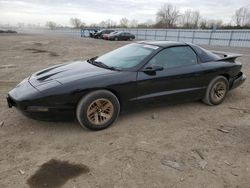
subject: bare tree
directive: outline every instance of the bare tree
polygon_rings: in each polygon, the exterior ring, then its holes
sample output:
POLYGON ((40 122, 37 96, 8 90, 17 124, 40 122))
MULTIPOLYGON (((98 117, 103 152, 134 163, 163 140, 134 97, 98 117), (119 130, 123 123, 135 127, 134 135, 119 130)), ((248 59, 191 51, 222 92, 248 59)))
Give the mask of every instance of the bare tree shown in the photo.
POLYGON ((205 19, 201 19, 199 26, 201 29, 206 29, 207 27, 207 20, 205 19))
POLYGON ((191 24, 192 20, 191 15, 192 11, 190 10, 186 10, 183 15, 180 16, 180 25, 185 28, 191 28, 191 24))
POLYGON ((19 28, 21 28, 25 27, 25 23, 19 23, 17 24, 19 28))
POLYGON ((236 10, 234 15, 233 16, 233 20, 237 26, 250 26, 250 12, 249 8, 245 7, 242 7, 236 10))
POLYGON ((162 6, 158 11, 156 15, 157 15, 157 22, 162 22, 164 24, 165 28, 173 28, 176 24, 177 20, 179 16, 179 10, 171 4, 169 3, 165 3, 167 4, 163 4, 162 6))
POLYGON ((103 21, 102 20, 99 24, 99 26, 102 27, 109 28, 116 27, 116 22, 110 19, 107 20, 103 21))
POLYGON ((95 28, 99 26, 100 25, 96 23, 92 23, 88 25, 88 27, 93 28, 95 28))
POLYGON ((214 29, 221 28, 223 24, 223 21, 222 20, 218 20, 210 19, 212 20, 207 20, 206 23, 206 28, 210 29, 214 29))
POLYGON ((214 29, 221 28, 225 27, 225 24, 224 26, 223 21, 218 19, 218 20, 211 19, 209 20, 205 19, 201 19, 199 25, 200 28, 203 29, 214 29))
POLYGON ((55 22, 51 21, 47 21, 46 23, 46 27, 47 27, 52 30, 56 28, 57 26, 57 24, 55 22))
POLYGON ((181 25, 185 28, 192 29, 198 28, 198 24, 201 18, 200 13, 199 11, 186 10, 182 16, 181 14, 180 21, 181 25))
POLYGON ((135 27, 133 28, 138 27, 138 21, 134 19, 129 21, 129 26, 131 27, 135 27))
POLYGON ((195 28, 193 29, 198 28, 200 20, 201 20, 201 16, 199 11, 195 11, 192 13, 193 23, 193 28, 195 28))
POLYGON ((116 22, 110 19, 109 19, 105 21, 106 27, 110 28, 115 27, 116 27, 116 22))
POLYGON ((151 19, 146 20, 148 21, 142 23, 138 23, 138 26, 136 27, 141 28, 153 28, 154 27, 156 23, 151 19))
POLYGON ((105 21, 101 21, 98 25, 103 28, 107 26, 106 25, 105 21))
POLYGON ((74 28, 80 28, 85 26, 85 23, 83 22, 78 18, 71 18, 70 20, 71 26, 72 24, 74 28))
POLYGON ((120 27, 124 27, 124 28, 128 27, 129 23, 129 20, 126 18, 122 18, 120 21, 120 27))
POLYGON ((147 19, 145 23, 144 23, 147 27, 151 27, 155 24, 153 20, 152 19, 148 19, 148 21, 147 19))

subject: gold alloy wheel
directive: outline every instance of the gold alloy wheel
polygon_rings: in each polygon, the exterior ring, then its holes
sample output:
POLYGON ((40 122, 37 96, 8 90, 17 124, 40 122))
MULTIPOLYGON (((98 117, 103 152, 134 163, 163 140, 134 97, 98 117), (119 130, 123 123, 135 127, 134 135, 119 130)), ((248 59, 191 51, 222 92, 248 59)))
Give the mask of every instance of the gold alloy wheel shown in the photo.
POLYGON ((98 99, 97 99, 90 104, 87 110, 87 117, 90 123, 97 125, 102 125, 109 121, 112 117, 114 112, 114 108, 113 104, 107 99, 102 98, 98 99))
POLYGON ((224 82, 220 81, 221 82, 218 82, 213 86, 212 91, 212 99, 214 102, 218 102, 223 99, 226 93, 226 84, 224 82))

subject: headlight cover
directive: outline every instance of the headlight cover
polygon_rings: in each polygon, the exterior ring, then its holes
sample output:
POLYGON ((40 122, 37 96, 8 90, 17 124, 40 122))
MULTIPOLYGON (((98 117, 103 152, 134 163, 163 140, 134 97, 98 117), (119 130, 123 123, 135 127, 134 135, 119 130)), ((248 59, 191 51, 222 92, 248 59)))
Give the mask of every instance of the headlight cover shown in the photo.
POLYGON ((29 77, 28 77, 24 79, 18 84, 17 85, 16 87, 18 87, 22 85, 28 81, 29 77))
POLYGON ((36 86, 36 90, 37 89, 42 92, 44 90, 50 89, 58 86, 63 85, 61 83, 55 80, 51 80, 53 81, 46 82, 40 85, 36 86))

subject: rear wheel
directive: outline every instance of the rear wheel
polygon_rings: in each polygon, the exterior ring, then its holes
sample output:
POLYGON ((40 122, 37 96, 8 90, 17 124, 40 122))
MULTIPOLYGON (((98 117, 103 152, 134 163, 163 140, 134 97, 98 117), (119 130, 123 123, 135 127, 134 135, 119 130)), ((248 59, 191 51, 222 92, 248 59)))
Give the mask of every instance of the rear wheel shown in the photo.
POLYGON ((114 40, 117 41, 118 41, 118 37, 115 37, 114 40))
POLYGON ((85 127, 92 130, 101 130, 106 128, 110 126, 117 118, 119 114, 120 110, 120 105, 118 100, 116 96, 112 93, 106 90, 99 90, 90 93, 86 96, 82 98, 78 104, 76 113, 77 119, 82 127, 85 127))
POLYGON ((219 76, 215 78, 214 78, 210 83, 207 89, 206 94, 203 100, 203 102, 207 104, 212 106, 213 105, 217 105, 223 102, 227 94, 229 86, 228 81, 224 76, 219 76))

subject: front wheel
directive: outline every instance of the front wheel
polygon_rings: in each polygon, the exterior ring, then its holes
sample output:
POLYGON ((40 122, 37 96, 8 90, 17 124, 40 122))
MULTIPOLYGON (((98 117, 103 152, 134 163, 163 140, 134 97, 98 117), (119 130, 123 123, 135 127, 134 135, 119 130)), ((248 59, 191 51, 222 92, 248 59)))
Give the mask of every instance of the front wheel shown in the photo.
POLYGON ((76 112, 77 119, 82 127, 85 127, 92 130, 100 130, 104 129, 108 127, 118 118, 120 110, 120 105, 118 100, 116 96, 112 93, 106 90, 99 90, 90 93, 86 96, 83 97, 78 104, 76 112))
POLYGON ((217 105, 223 102, 227 94, 229 88, 229 84, 227 79, 223 76, 218 76, 212 80, 207 88, 206 94, 204 98, 203 97, 203 102, 211 106, 213 105, 217 105))

